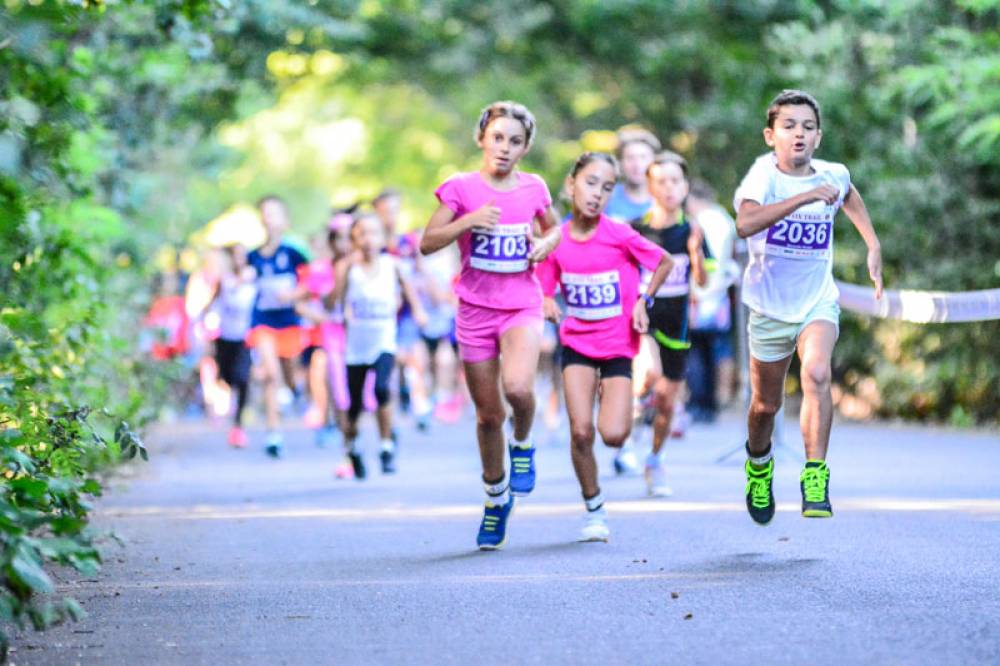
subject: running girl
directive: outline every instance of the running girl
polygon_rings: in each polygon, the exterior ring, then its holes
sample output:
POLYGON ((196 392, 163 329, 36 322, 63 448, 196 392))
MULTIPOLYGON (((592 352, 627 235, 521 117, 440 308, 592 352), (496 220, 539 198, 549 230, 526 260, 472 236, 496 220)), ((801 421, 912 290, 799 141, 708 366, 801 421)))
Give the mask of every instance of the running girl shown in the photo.
POLYGON ((228 434, 227 443, 234 448, 244 448, 247 444, 247 437, 242 427, 242 415, 247 401, 251 359, 250 351, 245 342, 250 326, 256 291, 248 265, 246 249, 240 244, 225 247, 225 262, 218 289, 211 307, 219 316, 219 336, 215 341, 216 360, 220 377, 236 395, 236 402, 233 424, 228 434))
POLYGON ((656 291, 650 311, 650 333, 660 361, 660 373, 651 372, 648 380, 654 391, 656 413, 654 418, 652 449, 646 461, 645 472, 648 493, 653 496, 669 495, 661 453, 665 440, 670 435, 675 403, 683 385, 690 342, 688 327, 688 303, 690 279, 703 286, 706 282, 705 259, 707 251, 701 229, 686 220, 683 207, 689 188, 687 163, 680 155, 665 150, 657 156, 647 170, 648 187, 653 199, 653 206, 644 216, 632 223, 634 229, 670 254, 673 261, 673 268, 662 285, 656 291))
POLYGON ((383 474, 395 473, 395 444, 392 438, 392 407, 390 402, 389 381, 395 362, 397 327, 396 319, 401 292, 410 306, 417 322, 423 321, 424 314, 407 281, 403 279, 397 259, 384 252, 385 236, 381 223, 374 216, 362 216, 352 224, 351 235, 354 251, 337 266, 333 300, 344 305, 346 332, 345 357, 350 401, 344 430, 345 448, 352 464, 355 478, 364 480, 366 471, 361 454, 356 450, 357 422, 363 408, 365 379, 369 371, 374 371, 378 429, 381 440, 380 458, 383 474))
POLYGON ((593 411, 596 396, 601 396, 596 428, 606 445, 620 448, 631 431, 632 399, 632 360, 639 348, 640 334, 647 331, 649 319, 645 308, 673 265, 669 255, 626 225, 616 223, 602 213, 615 185, 617 164, 608 154, 589 152, 579 156, 567 180, 572 199, 573 217, 562 228, 563 241, 537 270, 545 296, 545 316, 557 323, 562 316, 558 305, 552 297, 558 284, 566 301, 566 317, 560 326, 564 391, 572 439, 571 455, 587 512, 579 541, 608 541, 609 533, 604 499, 598 483, 597 465, 593 449, 595 434, 593 411), (639 266, 653 272, 641 300, 639 296, 639 266))
POLYGON ((553 252, 561 237, 547 186, 540 177, 516 170, 517 163, 528 152, 537 129, 533 115, 523 106, 512 102, 496 102, 482 110, 474 135, 482 153, 482 167, 477 171, 458 174, 447 180, 435 193, 440 202, 422 237, 420 251, 427 255, 457 241, 461 255, 461 274, 455 290, 459 298, 456 333, 470 391, 477 412, 477 435, 482 465, 486 504, 476 544, 487 550, 501 548, 506 540, 506 525, 514 502, 511 493, 529 494, 535 483, 534 448, 529 434, 535 411, 534 376, 538 363, 542 324, 540 287, 531 266, 553 252), (508 480, 503 430, 505 418, 504 397, 512 407, 511 472, 508 480))

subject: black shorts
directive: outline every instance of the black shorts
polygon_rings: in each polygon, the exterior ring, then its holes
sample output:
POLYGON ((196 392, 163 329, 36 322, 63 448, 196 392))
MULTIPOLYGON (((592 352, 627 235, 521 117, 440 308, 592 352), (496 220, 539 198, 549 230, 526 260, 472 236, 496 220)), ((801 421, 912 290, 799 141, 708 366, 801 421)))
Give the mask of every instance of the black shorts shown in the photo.
POLYGON ((663 375, 673 381, 681 381, 685 378, 688 351, 691 346, 688 327, 688 295, 674 297, 656 298, 649 312, 649 333, 657 343, 663 375))
POLYGON ((582 354, 567 346, 562 346, 561 353, 561 367, 565 370, 568 365, 583 365, 597 370, 600 378, 605 379, 613 377, 625 377, 631 379, 632 375, 632 358, 616 357, 608 359, 595 359, 582 354))
POLYGON ((451 345, 456 354, 458 350, 457 340, 455 340, 451 333, 438 337, 429 337, 421 333, 421 337, 427 347, 429 355, 434 358, 440 345, 443 342, 451 345))
POLYGON ((250 350, 243 341, 230 341, 219 338, 215 342, 215 356, 219 371, 220 378, 231 386, 248 383, 251 364, 251 357, 250 350))

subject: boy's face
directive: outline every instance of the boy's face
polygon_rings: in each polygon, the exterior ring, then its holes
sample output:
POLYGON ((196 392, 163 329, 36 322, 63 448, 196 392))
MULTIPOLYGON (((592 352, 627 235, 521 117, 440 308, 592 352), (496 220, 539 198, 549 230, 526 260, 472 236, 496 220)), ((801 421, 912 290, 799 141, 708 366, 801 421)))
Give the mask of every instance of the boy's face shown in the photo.
POLYGON ((284 204, 280 201, 273 199, 267 199, 261 206, 260 210, 262 221, 268 234, 272 238, 280 238, 288 226, 288 212, 284 204))
POLYGON ((634 188, 639 187, 645 182, 647 169, 655 157, 653 148, 643 141, 632 141, 624 146, 621 156, 622 172, 625 180, 629 186, 634 188))
POLYGON ((803 105, 785 105, 780 107, 773 126, 764 129, 765 143, 774 149, 780 163, 786 164, 796 168, 800 168, 809 164, 815 150, 819 147, 822 135, 816 115, 811 106, 803 105))
POLYGON ((655 164, 650 167, 648 174, 648 186, 650 194, 657 203, 664 209, 668 211, 675 211, 681 208, 688 193, 689 184, 680 165, 670 162, 660 164, 655 164))
POLYGON ((510 173, 521 158, 528 150, 526 130, 519 120, 505 116, 501 116, 492 120, 486 128, 483 137, 479 143, 483 151, 486 165, 489 172, 499 176, 504 176, 510 173))

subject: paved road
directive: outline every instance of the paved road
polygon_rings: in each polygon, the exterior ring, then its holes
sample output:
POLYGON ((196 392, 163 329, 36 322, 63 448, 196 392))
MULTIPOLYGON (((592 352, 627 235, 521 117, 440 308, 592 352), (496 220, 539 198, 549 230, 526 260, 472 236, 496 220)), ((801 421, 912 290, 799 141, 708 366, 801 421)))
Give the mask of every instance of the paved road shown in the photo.
POLYGON ((153 460, 101 501, 95 523, 115 530, 126 546, 107 545, 107 565, 95 581, 64 573, 61 591, 76 596, 91 615, 84 621, 43 634, 22 633, 12 658, 16 664, 594 663, 667 664, 998 664, 1000 655, 1000 436, 904 426, 838 424, 830 461, 835 519, 806 521, 798 515, 797 459, 780 457, 776 488, 780 512, 767 529, 752 525, 742 505, 743 478, 740 457, 715 465, 715 457, 742 441, 740 420, 734 414, 715 427, 696 427, 668 453, 676 497, 659 501, 645 499, 639 478, 603 478, 613 527, 611 544, 574 543, 582 512, 565 445, 539 446, 540 487, 516 509, 506 550, 485 554, 473 549, 481 495, 471 423, 437 428, 431 435, 406 434, 399 476, 358 483, 333 480, 334 452, 316 449, 304 431, 294 432, 286 461, 270 462, 258 450, 230 451, 206 424, 163 425, 152 438, 153 460))

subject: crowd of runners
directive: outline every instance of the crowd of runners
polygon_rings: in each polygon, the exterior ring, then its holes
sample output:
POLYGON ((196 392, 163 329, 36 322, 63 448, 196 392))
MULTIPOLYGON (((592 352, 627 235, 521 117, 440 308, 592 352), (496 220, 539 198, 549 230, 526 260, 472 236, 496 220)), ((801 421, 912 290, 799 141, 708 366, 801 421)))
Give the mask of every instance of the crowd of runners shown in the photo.
POLYGON ((734 223, 703 181, 693 180, 684 157, 663 149, 653 133, 633 126, 619 132, 616 154, 585 152, 567 170, 559 214, 544 180, 517 167, 536 139, 535 117, 521 104, 500 101, 484 108, 473 135, 483 157, 479 170, 454 175, 436 188, 437 208, 420 232, 399 233, 400 193, 387 189, 369 203, 333 211, 309 252, 284 239, 290 216, 282 198, 268 195, 257 203, 267 240, 249 253, 240 244, 225 248, 220 274, 202 311, 214 327, 214 365, 235 406, 227 443, 239 449, 249 444, 242 422, 252 375, 260 382, 266 429, 262 448, 273 458, 282 458, 281 402, 309 404, 304 416, 319 445, 344 448, 335 476, 363 480, 369 472, 357 435, 365 412, 373 413, 382 474, 396 472, 399 440, 393 421, 397 405, 411 413, 418 429, 457 419, 465 399, 473 404, 485 502, 476 544, 483 550, 503 547, 516 497, 530 495, 536 483, 534 427, 537 379, 550 375, 552 389, 542 409, 549 425, 567 416, 570 455, 584 502, 582 541, 608 541, 610 529, 594 453, 595 439, 617 449, 614 468, 620 474, 643 472, 650 496, 670 495, 663 455, 682 403, 689 359, 703 367, 687 401, 693 418, 710 422, 718 408, 716 378, 732 386, 729 287, 739 279, 733 252, 737 236, 747 239, 748 258, 740 289, 749 311, 750 389, 744 494, 751 519, 764 525, 774 517, 772 434, 792 356, 801 359, 801 427, 807 460, 800 474, 803 517, 832 517, 826 459, 832 416, 831 357, 838 334, 839 309, 832 274, 833 222, 841 208, 868 246, 867 266, 879 297, 882 290, 880 244, 846 166, 813 158, 822 138, 819 103, 803 91, 784 91, 767 107, 763 136, 769 151, 753 162, 733 198, 734 223), (648 439, 635 425, 650 424, 648 439))

